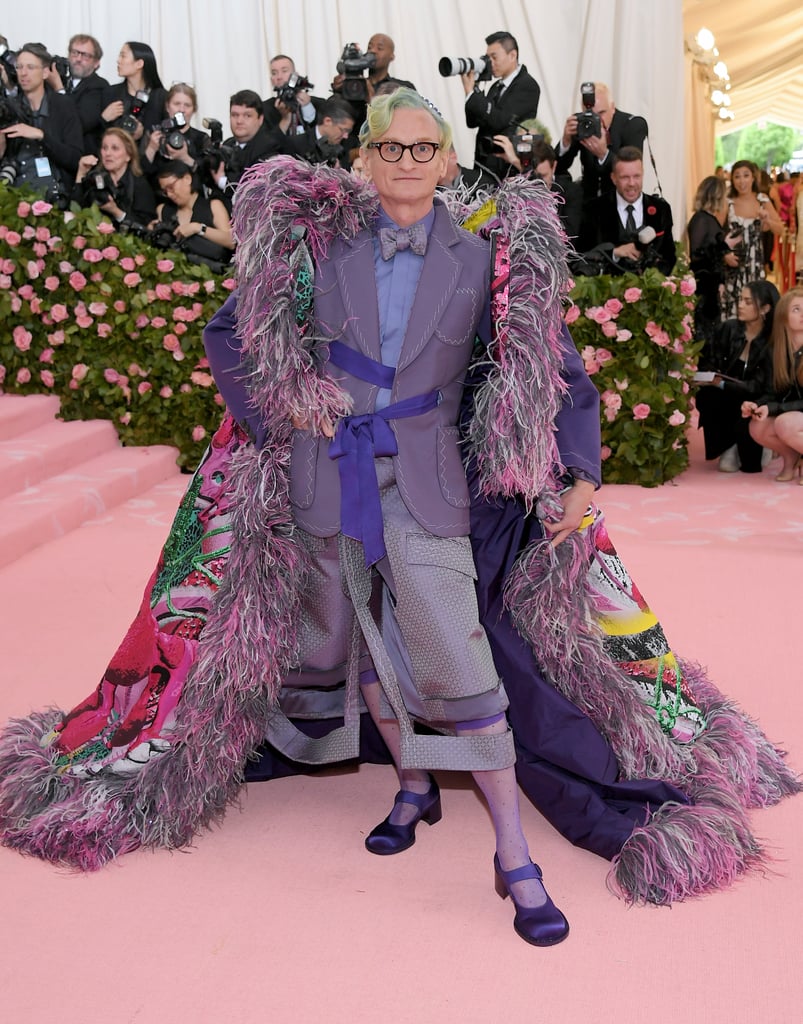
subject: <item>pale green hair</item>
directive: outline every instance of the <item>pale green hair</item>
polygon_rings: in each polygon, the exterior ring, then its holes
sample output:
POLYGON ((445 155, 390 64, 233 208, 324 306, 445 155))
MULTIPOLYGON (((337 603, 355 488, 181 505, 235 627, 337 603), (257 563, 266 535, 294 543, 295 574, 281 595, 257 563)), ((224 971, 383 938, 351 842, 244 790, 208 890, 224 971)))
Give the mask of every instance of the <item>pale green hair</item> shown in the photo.
POLYGON ((367 108, 366 119, 360 130, 359 140, 362 147, 366 147, 369 142, 376 140, 387 132, 395 112, 400 109, 423 110, 432 116, 436 123, 439 134, 439 146, 442 151, 448 151, 452 144, 452 128, 439 111, 429 101, 416 91, 405 87, 401 87, 393 92, 375 97, 367 108))

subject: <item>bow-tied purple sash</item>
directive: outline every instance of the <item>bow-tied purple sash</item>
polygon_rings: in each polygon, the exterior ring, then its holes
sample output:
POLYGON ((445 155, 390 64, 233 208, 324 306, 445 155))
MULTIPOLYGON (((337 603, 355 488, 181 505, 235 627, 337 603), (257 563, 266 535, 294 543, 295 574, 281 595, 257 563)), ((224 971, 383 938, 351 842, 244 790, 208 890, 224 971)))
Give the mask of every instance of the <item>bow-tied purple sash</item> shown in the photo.
MULTIPOLYGON (((337 461, 341 488, 341 532, 363 544, 366 568, 370 567, 386 556, 380 495, 374 462, 375 458, 398 455, 398 443, 389 421, 420 415, 435 408, 440 400, 440 391, 436 390, 396 402, 378 412, 344 417, 340 420, 329 448, 329 457, 337 461)), ((396 369, 369 358, 338 341, 329 343, 329 362, 356 378, 386 389, 391 389, 396 369)))

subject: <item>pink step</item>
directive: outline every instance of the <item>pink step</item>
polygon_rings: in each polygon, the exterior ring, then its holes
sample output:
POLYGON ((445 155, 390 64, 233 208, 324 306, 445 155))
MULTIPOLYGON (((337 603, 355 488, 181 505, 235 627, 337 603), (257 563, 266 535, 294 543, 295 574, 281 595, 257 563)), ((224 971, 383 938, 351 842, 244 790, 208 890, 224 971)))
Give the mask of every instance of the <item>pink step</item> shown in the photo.
POLYGON ((30 431, 54 419, 59 412, 60 402, 57 396, 0 394, 0 440, 4 440, 30 431))
POLYGON ((0 441, 0 500, 16 492, 35 485, 49 476, 57 475, 94 456, 120 447, 113 424, 103 420, 63 422, 52 420, 28 432, 0 441))
POLYGON ((62 536, 82 523, 106 514, 110 508, 137 496, 157 484, 178 474, 175 449, 167 446, 153 446, 144 448, 118 448, 87 460, 70 469, 0 501, 0 565, 7 564, 34 548, 62 536))

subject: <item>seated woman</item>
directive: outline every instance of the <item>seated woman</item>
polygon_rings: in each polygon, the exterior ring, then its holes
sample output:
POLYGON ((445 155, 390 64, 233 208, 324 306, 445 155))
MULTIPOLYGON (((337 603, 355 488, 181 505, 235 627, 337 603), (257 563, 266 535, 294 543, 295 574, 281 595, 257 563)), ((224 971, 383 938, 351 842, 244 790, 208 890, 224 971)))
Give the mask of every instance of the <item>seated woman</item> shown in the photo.
POLYGON ((185 83, 176 83, 169 90, 165 104, 166 119, 183 120, 184 124, 166 132, 161 128, 161 122, 147 134, 140 149, 143 171, 146 176, 156 177, 170 160, 179 160, 195 171, 204 152, 211 144, 211 138, 207 133, 192 126, 190 122, 197 111, 198 104, 197 95, 193 87, 185 83))
POLYGON ((208 199, 198 192, 191 169, 179 159, 167 163, 158 174, 159 187, 167 199, 157 207, 157 217, 160 224, 172 231, 175 246, 193 258, 208 265, 228 263, 235 247, 229 215, 223 202, 214 198, 208 199))
POLYGON ((724 283, 726 268, 738 268, 740 259, 733 250, 741 241, 741 235, 725 231, 728 210, 726 181, 713 175, 704 178, 698 187, 694 201, 695 212, 688 223, 690 266, 696 281, 697 304, 695 310, 695 338, 710 342, 722 321, 720 307, 720 286, 724 283))
POLYGON ((121 227, 147 227, 154 218, 156 210, 156 200, 152 189, 142 174, 138 152, 132 136, 121 128, 112 127, 106 130, 101 141, 100 158, 90 154, 81 157, 72 198, 85 207, 95 203, 121 227))
POLYGON ((802 486, 801 461, 803 454, 803 286, 797 286, 785 294, 778 302, 771 338, 772 372, 770 389, 754 401, 745 401, 742 406, 742 415, 749 420, 749 432, 756 443, 772 449, 782 456, 783 462, 782 472, 774 478, 779 482, 786 482, 796 479, 802 486))
POLYGON ((705 442, 705 456, 708 461, 719 457, 719 470, 725 472, 760 473, 762 468, 762 448, 751 436, 742 413, 742 404, 748 399, 756 397, 766 389, 770 373, 769 340, 773 322, 773 311, 779 299, 778 291, 770 282, 759 280, 746 284, 742 289, 738 305, 738 316, 723 323, 710 342, 706 343, 700 358, 700 369, 716 372, 713 380, 699 389, 696 398, 700 426, 703 430, 705 442))

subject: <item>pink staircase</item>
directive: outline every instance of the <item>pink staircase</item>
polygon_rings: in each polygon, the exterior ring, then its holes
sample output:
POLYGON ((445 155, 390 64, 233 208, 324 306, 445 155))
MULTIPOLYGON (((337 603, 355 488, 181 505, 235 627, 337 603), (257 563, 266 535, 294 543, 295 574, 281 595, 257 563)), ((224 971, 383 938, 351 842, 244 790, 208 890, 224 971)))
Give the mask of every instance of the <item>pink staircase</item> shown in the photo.
POLYGON ((58 422, 59 399, 47 396, 20 396, 1 394, 0 399, 0 566, 10 563, 28 551, 61 536, 170 478, 179 478, 175 449, 165 446, 126 448, 120 445, 113 426, 109 421, 58 422))

